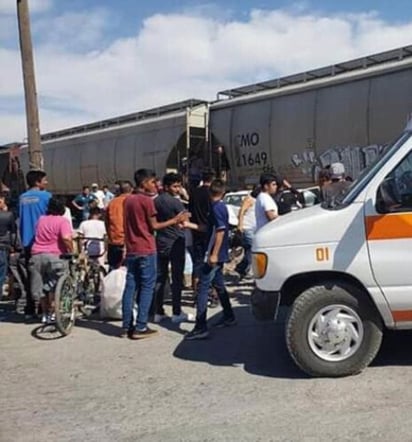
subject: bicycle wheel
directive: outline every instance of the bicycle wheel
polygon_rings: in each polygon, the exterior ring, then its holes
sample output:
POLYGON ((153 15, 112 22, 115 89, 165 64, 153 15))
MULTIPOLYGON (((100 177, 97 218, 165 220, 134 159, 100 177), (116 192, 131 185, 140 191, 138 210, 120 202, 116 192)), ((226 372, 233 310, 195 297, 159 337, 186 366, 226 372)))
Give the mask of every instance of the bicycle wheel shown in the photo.
POLYGON ((84 293, 82 299, 83 303, 79 308, 84 316, 89 316, 97 311, 100 305, 101 294, 103 289, 103 280, 107 273, 103 266, 92 266, 89 270, 85 276, 84 281, 84 293))
POLYGON ((74 285, 71 277, 67 274, 60 277, 56 285, 55 298, 55 305, 56 327, 63 335, 67 335, 70 333, 75 321, 75 294, 74 285))

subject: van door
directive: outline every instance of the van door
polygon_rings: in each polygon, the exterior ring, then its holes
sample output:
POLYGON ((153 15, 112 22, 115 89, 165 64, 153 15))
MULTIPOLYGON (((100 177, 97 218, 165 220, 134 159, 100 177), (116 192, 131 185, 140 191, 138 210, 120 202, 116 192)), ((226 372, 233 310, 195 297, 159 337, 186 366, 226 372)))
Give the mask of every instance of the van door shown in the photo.
POLYGON ((370 195, 365 206, 365 225, 371 266, 374 277, 384 294, 389 304, 393 318, 397 326, 406 327, 412 326, 412 152, 409 152, 403 159, 384 179, 379 186, 376 195, 370 195))

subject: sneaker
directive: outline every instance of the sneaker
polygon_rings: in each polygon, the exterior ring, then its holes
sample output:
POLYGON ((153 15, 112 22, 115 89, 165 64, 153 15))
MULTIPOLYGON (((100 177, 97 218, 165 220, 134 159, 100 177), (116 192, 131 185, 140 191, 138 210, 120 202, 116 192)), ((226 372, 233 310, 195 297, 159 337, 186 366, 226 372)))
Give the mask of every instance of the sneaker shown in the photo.
POLYGON ((209 298, 208 303, 208 307, 214 309, 212 308, 217 308, 219 305, 219 301, 217 299, 213 298, 209 298))
POLYGON ((133 340, 137 340, 147 338, 154 336, 158 333, 158 330, 151 329, 148 327, 147 327, 143 330, 136 330, 131 333, 129 337, 133 340))
POLYGON ((237 325, 237 321, 236 321, 235 317, 230 318, 226 318, 223 316, 222 318, 212 325, 217 328, 221 328, 233 326, 237 325))
POLYGON ((253 271, 249 271, 244 275, 244 279, 249 280, 253 280, 254 278, 254 276, 253 271))
POLYGON ((153 322, 155 323, 159 323, 164 320, 168 318, 169 317, 165 314, 155 314, 154 317, 153 322))
POLYGON ((173 315, 171 320, 173 324, 174 323, 178 324, 184 322, 193 322, 195 319, 194 315, 190 313, 186 313, 182 311, 180 314, 181 315, 173 315))
POLYGON ((52 314, 47 315, 47 324, 49 324, 54 323, 56 319, 55 314, 56 313, 52 313, 52 314))
POLYGON ((209 332, 207 328, 201 329, 194 328, 194 329, 186 334, 184 338, 186 340, 198 340, 207 339, 209 336, 209 332))
MULTIPOLYGON (((41 319, 41 323, 43 324, 47 324, 48 322, 48 315, 44 314, 43 314, 41 319)), ((28 316, 27 314, 26 316, 28 316)))
POLYGON ((129 336, 129 330, 127 329, 122 329, 119 335, 119 338, 125 338, 129 336))

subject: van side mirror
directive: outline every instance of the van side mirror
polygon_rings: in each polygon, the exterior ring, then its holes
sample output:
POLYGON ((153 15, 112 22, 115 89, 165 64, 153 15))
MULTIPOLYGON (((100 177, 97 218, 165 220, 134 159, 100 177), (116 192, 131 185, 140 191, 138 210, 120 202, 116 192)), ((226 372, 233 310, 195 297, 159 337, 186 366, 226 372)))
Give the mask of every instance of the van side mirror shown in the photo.
POLYGON ((398 208, 402 207, 402 200, 397 189, 396 183, 394 178, 388 177, 382 182, 378 188, 377 192, 376 201, 376 209, 378 213, 388 213, 397 211, 398 208))

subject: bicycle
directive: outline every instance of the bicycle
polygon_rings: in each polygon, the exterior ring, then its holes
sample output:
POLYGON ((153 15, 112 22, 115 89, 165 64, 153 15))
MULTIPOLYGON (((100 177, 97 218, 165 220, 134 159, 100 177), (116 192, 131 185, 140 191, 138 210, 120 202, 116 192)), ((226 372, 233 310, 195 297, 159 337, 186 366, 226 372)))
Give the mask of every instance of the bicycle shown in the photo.
POLYGON ((99 263, 97 259, 103 255, 89 256, 87 253, 87 247, 83 247, 89 241, 105 241, 101 239, 80 237, 76 239, 80 253, 69 253, 63 254, 59 257, 67 262, 67 268, 65 272, 59 279, 56 286, 55 295, 55 318, 56 328, 64 335, 68 335, 71 331, 75 323, 77 310, 87 317, 92 313, 98 309, 100 302, 100 297, 103 285, 103 279, 106 275, 106 270, 99 263))
POLYGON ((100 264, 99 260, 106 252, 106 246, 102 253, 100 247, 100 242, 105 242, 106 239, 79 236, 78 239, 84 243, 80 245, 80 247, 84 254, 84 274, 82 278, 83 282, 83 295, 82 300, 83 302, 80 307, 80 310, 86 317, 93 313, 99 308, 101 295, 103 288, 103 281, 107 273, 106 269, 100 264), (90 245, 96 246, 96 243, 99 249, 97 253, 90 254, 91 249, 90 245))
POLYGON ((55 291, 55 298, 54 302, 55 308, 55 325, 58 331, 64 335, 68 335, 71 331, 75 322, 77 302, 80 298, 80 295, 82 291, 81 268, 78 254, 71 253, 60 255, 60 258, 67 261, 68 266, 66 271, 58 280, 55 291))

